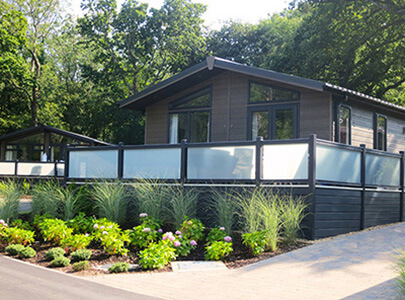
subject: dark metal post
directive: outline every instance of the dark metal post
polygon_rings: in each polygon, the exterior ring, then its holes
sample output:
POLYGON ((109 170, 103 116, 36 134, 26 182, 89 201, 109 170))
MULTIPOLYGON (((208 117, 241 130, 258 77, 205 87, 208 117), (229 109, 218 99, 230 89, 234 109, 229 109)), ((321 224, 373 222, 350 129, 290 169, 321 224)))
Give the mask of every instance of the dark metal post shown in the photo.
POLYGON ((123 154, 124 150, 123 149, 124 144, 125 143, 122 142, 118 143, 118 171, 117 175, 119 180, 121 180, 123 177, 123 154))
POLYGON ((366 148, 365 144, 360 144, 361 150, 361 171, 360 175, 361 185, 362 190, 361 191, 361 198, 360 217, 360 230, 363 230, 365 226, 365 208, 366 188, 366 148))
POLYGON ((404 151, 400 151, 401 156, 400 169, 400 210, 399 209, 400 214, 399 221, 402 222, 403 220, 403 215, 404 197, 404 182, 405 178, 404 174, 405 170, 405 153, 404 151))
POLYGON ((17 176, 18 174, 18 158, 15 162, 15 166, 14 175, 17 176))
POLYGON ((55 159, 54 164, 54 181, 57 182, 58 171, 57 166, 57 162, 55 159))
POLYGON ((311 228, 311 239, 315 239, 315 228, 316 206, 316 146, 317 138, 315 134, 309 135, 308 154, 308 182, 310 199, 312 199, 312 204, 311 202, 312 207, 311 216, 310 222, 312 223, 311 228))
POLYGON ((263 143, 263 137, 259 136, 256 139, 256 158, 255 165, 256 163, 255 174, 255 182, 257 187, 259 187, 261 183, 261 179, 263 175, 263 153, 262 149, 263 143))
POLYGON ((181 165, 180 176, 180 180, 182 185, 186 182, 187 178, 187 165, 188 161, 187 154, 187 139, 183 139, 181 142, 181 165))
POLYGON ((68 143, 66 146, 65 154, 66 153, 65 161, 64 176, 64 183, 65 185, 69 176, 69 172, 70 156, 70 148, 68 143))

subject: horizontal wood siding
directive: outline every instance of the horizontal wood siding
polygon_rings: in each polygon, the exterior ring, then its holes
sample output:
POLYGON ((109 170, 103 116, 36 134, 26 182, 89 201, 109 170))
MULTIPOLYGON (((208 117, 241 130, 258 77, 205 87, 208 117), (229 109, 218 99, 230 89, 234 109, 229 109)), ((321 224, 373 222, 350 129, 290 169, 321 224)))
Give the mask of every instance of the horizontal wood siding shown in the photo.
POLYGON ((168 109, 167 105, 168 101, 164 100, 153 105, 147 107, 146 110, 145 135, 145 144, 164 144, 168 143, 168 128, 169 124, 168 117, 168 109))
POLYGON ((337 189, 327 189, 317 188, 315 195, 315 213, 314 238, 317 239, 360 230, 361 195, 361 191, 337 189))
POLYGON ((365 228, 385 224, 394 223, 399 221, 400 199, 400 193, 394 192, 366 192, 365 205, 365 228))

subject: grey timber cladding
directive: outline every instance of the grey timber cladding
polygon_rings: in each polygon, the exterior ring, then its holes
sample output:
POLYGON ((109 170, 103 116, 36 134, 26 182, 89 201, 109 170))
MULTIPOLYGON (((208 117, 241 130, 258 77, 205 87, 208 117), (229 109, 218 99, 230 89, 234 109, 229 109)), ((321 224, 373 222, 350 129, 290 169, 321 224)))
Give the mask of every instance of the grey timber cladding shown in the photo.
POLYGON ((275 86, 298 90, 302 96, 299 102, 299 137, 307 137, 311 134, 316 133, 319 138, 331 140, 332 130, 332 102, 330 94, 296 87, 233 72, 224 72, 216 76, 184 90, 174 95, 160 101, 152 105, 146 107, 145 144, 157 144, 168 143, 168 103, 191 93, 208 85, 212 87, 211 129, 210 142, 225 141, 233 141, 246 140, 248 135, 248 107, 249 81, 256 81, 275 86))

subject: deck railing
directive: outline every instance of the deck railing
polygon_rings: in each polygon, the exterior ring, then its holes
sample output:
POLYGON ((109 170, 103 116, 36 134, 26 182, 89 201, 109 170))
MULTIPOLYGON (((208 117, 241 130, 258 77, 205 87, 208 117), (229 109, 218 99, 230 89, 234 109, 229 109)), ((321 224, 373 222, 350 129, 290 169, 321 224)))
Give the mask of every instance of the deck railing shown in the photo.
POLYGON ((60 178, 65 176, 65 162, 37 162, 33 161, 31 162, 9 161, 0 161, 0 177, 56 177, 60 178))

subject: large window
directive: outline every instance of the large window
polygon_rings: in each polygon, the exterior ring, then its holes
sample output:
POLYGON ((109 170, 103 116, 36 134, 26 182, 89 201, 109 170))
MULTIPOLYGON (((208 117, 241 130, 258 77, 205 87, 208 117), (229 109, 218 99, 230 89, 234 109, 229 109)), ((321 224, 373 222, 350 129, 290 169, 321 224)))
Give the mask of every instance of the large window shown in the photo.
POLYGON ((382 150, 386 151, 387 149, 387 120, 386 116, 378 114, 374 114, 374 149, 382 150))
POLYGON ((209 142, 210 120, 211 94, 211 88, 205 88, 184 98, 177 100, 169 104, 169 143, 173 144, 182 142, 181 140, 186 139, 190 142, 209 142))
POLYGON ((249 87, 249 99, 248 103, 249 123, 248 139, 256 139, 256 137, 261 136, 266 140, 271 139, 289 139, 298 138, 298 102, 300 98, 300 93, 297 91, 285 89, 254 82, 250 82, 249 87), (279 103, 288 101, 290 104, 279 103), (296 101, 297 103, 291 103, 296 101))
POLYGON ((335 141, 340 143, 347 144, 351 144, 351 108, 348 106, 340 104, 337 109, 336 126, 335 141))

